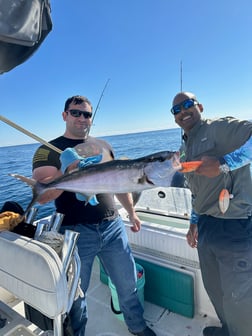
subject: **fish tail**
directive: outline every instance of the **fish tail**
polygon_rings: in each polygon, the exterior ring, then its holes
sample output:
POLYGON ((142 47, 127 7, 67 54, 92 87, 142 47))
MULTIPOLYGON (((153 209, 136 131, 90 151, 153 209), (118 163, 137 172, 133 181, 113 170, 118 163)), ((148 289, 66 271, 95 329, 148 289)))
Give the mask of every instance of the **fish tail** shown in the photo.
POLYGON ((184 162, 180 163, 181 167, 179 170, 180 172, 185 173, 192 172, 196 170, 202 163, 202 161, 190 161, 188 162, 184 162))
POLYGON ((30 178, 17 174, 8 174, 11 176, 29 185, 32 189, 33 196, 32 199, 26 209, 23 216, 25 219, 27 215, 30 210, 35 203, 38 198, 39 194, 36 189, 35 186, 37 184, 36 180, 30 178))
POLYGON ((26 219, 29 212, 33 206, 35 204, 38 197, 38 195, 33 192, 33 196, 31 201, 27 207, 25 211, 23 217, 24 215, 25 220, 26 219))

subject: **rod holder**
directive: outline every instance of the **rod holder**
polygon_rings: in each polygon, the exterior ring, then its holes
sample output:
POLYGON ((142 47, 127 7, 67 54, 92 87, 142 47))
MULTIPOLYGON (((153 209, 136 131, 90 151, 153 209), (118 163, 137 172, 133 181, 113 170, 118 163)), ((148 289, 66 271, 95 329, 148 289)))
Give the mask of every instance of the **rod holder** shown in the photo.
POLYGON ((77 241, 78 237, 79 237, 79 233, 71 230, 66 230, 64 236, 64 240, 62 248, 61 257, 62 262, 64 271, 67 272, 68 269, 70 264, 71 260, 77 241))
POLYGON ((37 214, 38 210, 39 209, 34 207, 30 209, 26 216, 25 222, 29 224, 32 224, 37 214))
POLYGON ((61 226, 62 222, 64 218, 64 214, 56 212, 51 216, 51 217, 49 225, 49 230, 58 232, 61 226))

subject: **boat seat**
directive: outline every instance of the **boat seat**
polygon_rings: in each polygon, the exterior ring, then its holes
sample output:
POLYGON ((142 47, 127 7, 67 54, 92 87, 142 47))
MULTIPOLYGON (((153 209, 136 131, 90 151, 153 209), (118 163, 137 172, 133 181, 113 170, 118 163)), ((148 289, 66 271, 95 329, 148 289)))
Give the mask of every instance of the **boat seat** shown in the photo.
POLYGON ((7 231, 0 232, 0 286, 7 290, 23 301, 55 321, 66 312, 69 306, 69 292, 66 273, 64 272, 62 263, 58 255, 50 246, 38 241, 7 231))

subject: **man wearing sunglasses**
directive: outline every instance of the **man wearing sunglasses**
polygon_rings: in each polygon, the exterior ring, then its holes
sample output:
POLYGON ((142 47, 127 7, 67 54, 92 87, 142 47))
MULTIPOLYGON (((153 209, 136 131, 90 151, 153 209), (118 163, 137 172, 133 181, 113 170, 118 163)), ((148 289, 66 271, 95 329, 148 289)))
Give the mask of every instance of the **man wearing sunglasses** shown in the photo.
POLYGON ((180 92, 174 98, 171 110, 176 122, 184 131, 181 149, 181 161, 203 160, 201 166, 194 172, 184 174, 192 194, 192 205, 193 209, 187 238, 188 244, 192 247, 197 247, 204 285, 222 326, 208 326, 203 329, 203 336, 251 336, 252 330, 252 226, 252 186, 249 159, 243 164, 234 165, 234 169, 226 164, 233 161, 239 151, 234 151, 246 144, 245 149, 247 149, 252 132, 252 122, 241 120, 231 117, 225 117, 211 120, 202 118, 203 106, 192 92, 180 92), (224 209, 222 207, 222 190, 227 191, 224 200, 224 209))
MULTIPOLYGON (((117 290, 121 310, 128 328, 133 335, 144 336, 155 336, 154 332, 147 326, 143 316, 143 308, 139 300, 137 292, 137 282, 135 265, 123 221, 119 215, 114 200, 113 195, 105 194, 96 195, 94 202, 86 202, 81 199, 81 195, 68 192, 56 191, 49 191, 40 198, 39 202, 44 203, 55 198, 56 211, 65 214, 62 225, 62 232, 67 229, 76 231, 80 233, 77 244, 81 262, 81 290, 86 294, 89 285, 93 261, 97 255, 103 266, 117 290)), ((51 144, 64 151, 61 156, 56 152, 43 145, 36 152, 33 159, 33 179, 43 182, 52 180, 59 176, 69 168, 73 170, 76 159, 80 159, 79 154, 84 157, 96 163, 106 154, 106 160, 114 159, 113 149, 106 141, 89 136, 90 129, 92 122, 92 105, 86 97, 80 96, 73 96, 66 100, 64 110, 62 114, 63 119, 66 124, 66 128, 63 135, 51 141, 51 144), (73 147, 77 151, 71 150, 73 147)), ((70 315, 74 336, 84 336, 87 319, 87 311, 86 296, 75 301, 71 310, 70 315)), ((137 233, 140 229, 141 223, 134 210, 131 194, 118 194, 117 197, 127 211, 132 224, 132 231, 137 233)), ((100 316, 92 316, 98 320, 100 316)))

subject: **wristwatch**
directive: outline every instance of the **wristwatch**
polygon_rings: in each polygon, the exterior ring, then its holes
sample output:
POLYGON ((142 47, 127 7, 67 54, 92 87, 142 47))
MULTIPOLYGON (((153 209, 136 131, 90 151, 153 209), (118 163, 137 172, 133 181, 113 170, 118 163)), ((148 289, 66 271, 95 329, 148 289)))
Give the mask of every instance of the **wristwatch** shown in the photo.
POLYGON ((220 172, 226 174, 230 171, 230 169, 228 165, 229 164, 224 163, 226 164, 221 164, 219 167, 220 172))
POLYGON ((230 170, 230 168, 223 157, 220 157, 219 160, 220 164, 219 169, 221 173, 227 174, 230 170))

